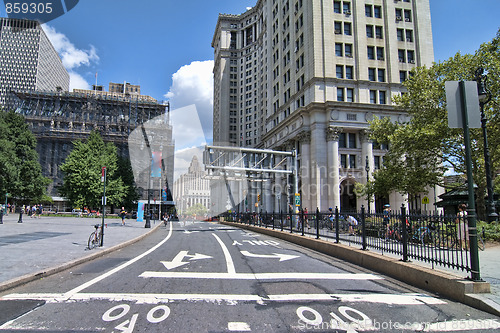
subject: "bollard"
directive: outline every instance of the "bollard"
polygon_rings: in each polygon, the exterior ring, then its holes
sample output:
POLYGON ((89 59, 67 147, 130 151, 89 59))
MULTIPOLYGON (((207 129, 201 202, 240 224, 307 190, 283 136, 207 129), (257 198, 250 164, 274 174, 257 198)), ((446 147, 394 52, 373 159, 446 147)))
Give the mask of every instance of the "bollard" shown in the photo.
POLYGON ((20 211, 18 223, 23 223, 23 218, 22 220, 23 214, 23 209, 20 210, 20 211))
POLYGON ((301 227, 301 235, 304 236, 304 223, 305 225, 304 212, 302 208, 300 215, 301 227))
POLYGON ((3 214, 3 209, 0 209, 0 224, 3 224, 3 216, 4 212, 3 214))

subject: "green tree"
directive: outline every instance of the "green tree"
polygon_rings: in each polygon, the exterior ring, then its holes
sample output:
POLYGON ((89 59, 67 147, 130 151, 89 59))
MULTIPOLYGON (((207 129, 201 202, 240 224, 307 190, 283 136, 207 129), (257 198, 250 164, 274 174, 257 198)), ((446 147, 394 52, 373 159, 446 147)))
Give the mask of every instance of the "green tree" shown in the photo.
MULTIPOLYGON (((390 192, 394 190, 412 195, 425 191, 426 187, 438 184, 443 185, 443 174, 449 169, 462 175, 465 171, 462 129, 449 129, 444 85, 445 81, 475 80, 476 70, 481 67, 488 73, 489 85, 493 100, 485 105, 485 113, 489 120, 487 126, 493 170, 499 170, 500 117, 498 109, 500 98, 499 80, 500 76, 500 30, 492 42, 483 44, 474 55, 462 55, 458 53, 446 61, 434 64, 430 69, 424 67, 413 70, 408 80, 403 83, 408 92, 394 98, 396 105, 407 112, 410 118, 407 122, 394 124, 387 119, 375 119, 371 124, 372 138, 378 142, 389 144, 390 148, 384 160, 384 167, 373 175, 376 182, 375 188, 378 194, 390 192)), ((478 212, 484 216, 484 201, 485 185, 484 162, 482 133, 480 129, 471 130, 474 179, 478 187, 478 212)))
POLYGON ((102 167, 106 167, 107 176, 106 189, 107 204, 119 206, 124 199, 128 190, 128 186, 124 184, 118 171, 118 161, 117 150, 113 143, 108 143, 106 145, 97 131, 92 131, 86 142, 78 141, 73 142, 74 147, 70 154, 60 168, 64 174, 63 185, 59 188, 59 192, 70 201, 73 207, 82 207, 99 208, 101 205, 101 200, 103 193, 103 184, 101 181, 101 173, 102 167))
POLYGON ((12 111, 6 112, 0 110, 0 168, 2 171, 0 174, 0 188, 3 193, 10 193, 12 197, 17 199, 20 203, 37 202, 45 201, 47 199, 46 190, 47 185, 50 184, 50 180, 42 175, 41 167, 39 163, 39 159, 36 149, 36 139, 33 134, 29 129, 23 117, 12 111))
POLYGON ((205 215, 208 211, 207 208, 200 203, 199 203, 187 208, 185 214, 188 215, 194 215, 201 216, 205 215))

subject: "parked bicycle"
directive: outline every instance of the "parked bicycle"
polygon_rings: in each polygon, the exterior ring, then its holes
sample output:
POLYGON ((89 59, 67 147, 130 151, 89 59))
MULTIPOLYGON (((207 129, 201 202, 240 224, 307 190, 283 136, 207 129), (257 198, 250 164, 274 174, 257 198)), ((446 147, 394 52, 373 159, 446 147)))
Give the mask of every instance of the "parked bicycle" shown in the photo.
POLYGON ((419 227, 413 235, 411 239, 413 242, 420 243, 423 245, 426 244, 431 244, 438 245, 439 243, 439 238, 437 234, 437 229, 434 223, 430 222, 425 226, 419 227))
POLYGON ((101 242, 101 225, 97 224, 95 226, 94 224, 95 231, 92 232, 89 238, 88 243, 88 249, 90 250, 95 248, 96 247, 100 246, 101 242))

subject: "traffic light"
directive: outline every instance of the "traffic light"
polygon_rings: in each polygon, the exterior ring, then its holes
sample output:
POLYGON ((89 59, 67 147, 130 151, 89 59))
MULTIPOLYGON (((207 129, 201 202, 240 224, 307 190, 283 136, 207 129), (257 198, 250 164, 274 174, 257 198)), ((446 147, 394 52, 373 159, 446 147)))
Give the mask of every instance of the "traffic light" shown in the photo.
POLYGON ((258 194, 257 200, 259 203, 261 198, 260 194, 258 194))

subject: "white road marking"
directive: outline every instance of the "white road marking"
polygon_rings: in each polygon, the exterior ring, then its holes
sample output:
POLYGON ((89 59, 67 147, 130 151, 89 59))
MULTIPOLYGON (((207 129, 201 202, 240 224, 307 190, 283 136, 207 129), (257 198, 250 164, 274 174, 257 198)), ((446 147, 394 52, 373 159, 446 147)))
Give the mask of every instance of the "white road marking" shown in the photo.
POLYGON ((70 298, 75 294, 95 284, 129 266, 151 253, 157 249, 170 239, 172 234, 173 226, 172 228, 173 223, 170 221, 170 229, 168 234, 166 238, 153 247, 147 251, 132 259, 110 271, 99 276, 86 283, 83 284, 65 293, 65 297, 70 298))
POLYGON ((193 279, 224 279, 247 280, 317 280, 380 280, 384 278, 371 274, 332 273, 250 273, 220 273, 198 272, 161 272, 147 271, 138 276, 145 278, 170 278, 193 279))
MULTIPOLYGON (((13 294, 2 297, 2 300, 19 300, 32 299, 43 300, 49 303, 58 303, 80 301, 103 300, 115 302, 135 302, 138 304, 152 304, 167 303, 173 301, 226 301, 230 302, 239 301, 272 302, 289 302, 312 301, 337 301, 351 303, 368 303, 392 305, 437 305, 448 304, 444 301, 424 294, 416 294, 412 293, 406 294, 305 294, 271 295, 265 297, 257 295, 231 294, 157 294, 113 293, 78 293, 74 295, 69 299, 63 294, 43 294, 30 293, 26 294, 13 294)), ((435 325, 442 324, 437 322, 435 325)))
POLYGON ((228 330, 231 331, 251 331, 250 327, 247 323, 241 322, 229 322, 228 325, 228 330))
POLYGON ((211 234, 216 238, 216 239, 219 243, 223 251, 225 258, 226 261, 228 274, 234 274, 236 273, 234 264, 231 256, 228 249, 219 237, 214 233, 211 234))
POLYGON ((239 251, 245 256, 257 258, 277 259, 281 259, 278 261, 283 261, 299 258, 299 256, 293 255, 282 254, 276 253, 271 254, 273 255, 255 254, 251 253, 247 251, 239 251))
POLYGON ((190 262, 183 262, 184 257, 190 257, 190 261, 194 260, 207 259, 211 258, 213 257, 202 254, 197 253, 194 255, 188 255, 188 251, 180 251, 174 258, 172 261, 163 261, 161 262, 168 270, 182 266, 189 263, 190 262))

